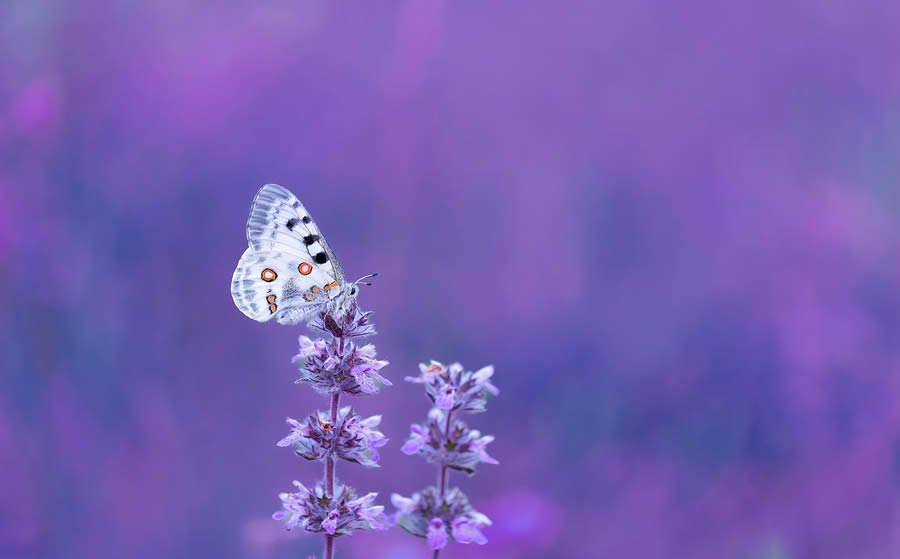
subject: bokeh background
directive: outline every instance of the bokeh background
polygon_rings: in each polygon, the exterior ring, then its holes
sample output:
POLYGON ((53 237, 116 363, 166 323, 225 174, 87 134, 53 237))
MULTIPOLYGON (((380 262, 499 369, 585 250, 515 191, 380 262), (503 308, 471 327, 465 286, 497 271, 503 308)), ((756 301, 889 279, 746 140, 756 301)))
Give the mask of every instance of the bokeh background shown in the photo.
MULTIPOLYGON (((400 381, 426 359, 495 365, 501 394, 473 424, 498 438, 490 450, 502 464, 483 467, 474 478, 452 477, 494 521, 486 547, 451 545, 442 558, 602 558, 875 559, 900 557, 900 191, 900 5, 894 2, 814 1, 717 2, 334 2, 322 0, 226 1, 4 0, 0 12, 0 558, 281 558, 320 553, 321 538, 284 531, 269 517, 293 479, 314 482, 321 469, 274 445, 287 431, 282 419, 328 405, 307 387, 293 385, 297 329, 252 322, 235 309, 228 290, 233 267, 246 246, 244 227, 252 195, 266 181, 287 185, 306 203, 352 278, 377 270, 377 284, 360 295, 380 329, 376 342, 396 386, 355 403, 363 413, 382 413, 390 442, 378 471, 340 464, 338 475, 361 490, 409 493, 435 480, 434 468, 398 449, 429 406, 419 387, 400 381)), ((428 558, 424 543, 396 530, 338 540, 338 557, 364 559, 428 558)))

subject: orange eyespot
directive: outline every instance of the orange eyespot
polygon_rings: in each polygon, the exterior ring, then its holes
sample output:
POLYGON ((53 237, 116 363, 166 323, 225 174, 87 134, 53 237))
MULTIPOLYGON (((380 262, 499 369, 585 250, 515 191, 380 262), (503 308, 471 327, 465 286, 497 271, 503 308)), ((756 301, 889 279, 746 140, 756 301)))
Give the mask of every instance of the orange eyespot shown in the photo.
POLYGON ((264 281, 269 282, 274 281, 277 277, 275 271, 270 268, 266 268, 261 272, 261 277, 264 281))
POLYGON ((312 265, 306 262, 301 262, 298 267, 298 270, 301 275, 307 275, 311 273, 312 269, 312 265))
POLYGON ((266 301, 271 304, 272 303, 274 303, 276 299, 276 295, 272 294, 271 294, 266 297, 266 301))
POLYGON ((308 294, 304 294, 304 299, 309 302, 312 302, 314 299, 313 295, 306 293, 308 294))
POLYGON ((318 286, 314 286, 311 288, 311 292, 313 293, 317 293, 321 291, 319 287, 318 286))
POLYGON ((331 289, 332 288, 338 287, 339 285, 337 281, 335 281, 331 283, 324 286, 324 289, 327 291, 331 289))
POLYGON ((270 314, 273 314, 277 309, 277 305, 275 305, 274 303, 269 305, 270 314))

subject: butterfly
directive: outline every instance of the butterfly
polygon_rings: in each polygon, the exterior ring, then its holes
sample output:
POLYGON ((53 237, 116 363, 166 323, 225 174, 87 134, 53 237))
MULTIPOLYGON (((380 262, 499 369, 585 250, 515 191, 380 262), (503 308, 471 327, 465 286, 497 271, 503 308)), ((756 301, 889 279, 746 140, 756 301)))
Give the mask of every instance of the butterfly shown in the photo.
POLYGON ((296 196, 283 187, 275 184, 265 184, 253 199, 247 225, 248 247, 241 257, 234 272, 231 287, 233 300, 238 309, 247 316, 260 322, 266 322, 274 318, 278 323, 290 325, 311 319, 323 311, 344 308, 358 293, 357 284, 375 273, 348 284, 345 280, 341 265, 313 220, 296 196))

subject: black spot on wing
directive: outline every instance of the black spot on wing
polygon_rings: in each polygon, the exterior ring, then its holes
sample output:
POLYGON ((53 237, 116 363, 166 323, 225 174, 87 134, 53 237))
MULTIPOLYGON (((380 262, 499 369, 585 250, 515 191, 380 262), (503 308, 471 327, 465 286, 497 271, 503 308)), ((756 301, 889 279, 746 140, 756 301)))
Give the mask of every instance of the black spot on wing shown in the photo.
POLYGON ((292 231, 295 225, 297 224, 298 220, 297 218, 292 218, 287 221, 286 226, 289 231, 292 231))
POLYGON ((304 244, 308 246, 313 244, 319 240, 319 236, 317 235, 311 235, 304 236, 303 240, 304 244))
POLYGON ((311 219, 309 215, 304 215, 301 221, 305 224, 309 224, 311 221, 311 219))
POLYGON ((328 257, 326 253, 324 252, 318 252, 313 258, 315 262, 319 264, 323 264, 327 262, 328 261, 328 257))

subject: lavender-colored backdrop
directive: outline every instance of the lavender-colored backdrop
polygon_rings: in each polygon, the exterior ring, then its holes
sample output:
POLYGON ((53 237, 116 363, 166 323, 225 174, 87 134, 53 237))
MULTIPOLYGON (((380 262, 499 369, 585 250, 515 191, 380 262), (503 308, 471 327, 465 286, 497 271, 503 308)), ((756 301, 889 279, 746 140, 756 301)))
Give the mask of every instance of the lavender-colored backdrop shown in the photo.
MULTIPOLYGON (((473 424, 498 437, 490 452, 502 462, 459 482, 494 521, 486 547, 450 545, 445 558, 602 558, 875 559, 900 557, 900 55, 900 6, 895 2, 824 1, 700 2, 406 2, 5 0, 0 14, 0 558, 284 558, 320 551, 321 538, 285 532, 269 517, 292 479, 313 481, 321 470, 274 446, 287 431, 282 419, 327 403, 293 382, 297 329, 255 323, 238 313, 228 293, 251 197, 265 181, 293 188, 319 222, 352 278, 377 270, 377 285, 361 293, 362 306, 375 311, 386 375, 398 382, 426 358, 496 366, 501 394, 473 424)), ((419 387, 399 382, 381 396, 356 401, 361 413, 384 413, 383 431, 391 438, 378 471, 342 465, 338 474, 362 490, 410 493, 435 478, 419 459, 399 453, 409 425, 429 408, 419 387)), ((427 558, 424 543, 395 530, 338 540, 338 556, 351 559, 427 558)))

